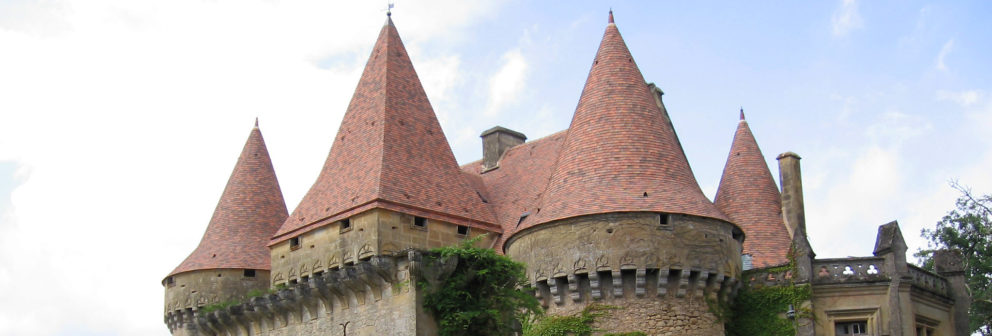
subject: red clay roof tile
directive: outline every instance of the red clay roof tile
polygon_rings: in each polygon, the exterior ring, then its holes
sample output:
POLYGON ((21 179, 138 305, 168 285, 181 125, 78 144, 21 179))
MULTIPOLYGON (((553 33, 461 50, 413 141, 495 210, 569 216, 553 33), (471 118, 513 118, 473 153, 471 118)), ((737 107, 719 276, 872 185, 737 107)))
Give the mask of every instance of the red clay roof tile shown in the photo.
POLYGON ((516 146, 507 150, 499 161, 499 168, 481 173, 483 167, 480 160, 464 165, 462 169, 467 173, 479 177, 489 192, 483 194, 496 212, 498 222, 504 232, 494 246, 497 252, 503 253, 502 244, 518 228, 518 224, 522 225, 521 215, 526 214, 531 215, 535 213, 541 195, 548 182, 567 131, 561 131, 551 135, 516 146))
POLYGON ((698 185, 680 146, 674 131, 665 120, 620 34, 615 24, 610 23, 607 27, 550 179, 537 212, 521 225, 521 229, 539 224, 576 216, 610 212, 651 211, 686 214, 726 220, 725 216, 704 195, 698 185))
POLYGON ((716 206, 744 231, 746 237, 743 248, 743 254, 752 254, 752 262, 755 267, 762 267, 779 265, 789 262, 786 255, 791 245, 791 240, 782 217, 780 193, 763 156, 746 121, 743 121, 743 111, 740 122, 735 134, 732 145, 715 199, 716 206))
POLYGON ((286 219, 288 212, 262 135, 256 124, 252 130, 203 236, 198 246, 169 276, 188 271, 224 268, 270 270, 270 253, 266 245, 272 235, 286 219))
POLYGON ((382 201, 406 212, 413 211, 456 223, 499 232, 493 211, 482 199, 459 168, 392 20, 387 19, 374 47, 319 177, 301 202, 272 239, 270 245, 317 227, 345 217, 358 208, 382 201))

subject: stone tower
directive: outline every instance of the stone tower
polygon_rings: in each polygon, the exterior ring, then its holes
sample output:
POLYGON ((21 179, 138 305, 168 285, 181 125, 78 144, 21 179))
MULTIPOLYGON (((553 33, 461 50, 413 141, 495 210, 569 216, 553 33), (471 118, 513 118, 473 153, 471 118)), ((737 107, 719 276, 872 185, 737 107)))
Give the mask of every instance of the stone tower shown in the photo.
POLYGON ((263 138, 256 121, 198 247, 162 281, 165 288, 165 309, 166 321, 174 335, 187 335, 181 327, 193 318, 194 311, 208 305, 243 300, 251 290, 266 291, 269 287, 270 256, 266 245, 272 235, 287 217, 287 209, 263 138))
POLYGON ((753 266, 757 268, 781 265, 789 262, 787 255, 791 245, 791 238, 782 216, 782 203, 780 193, 757 143, 741 110, 740 119, 715 198, 715 205, 735 223, 742 228, 747 238, 743 245, 743 253, 752 259, 753 266))
POLYGON ((714 335, 723 333, 723 327, 708 309, 706 299, 724 298, 740 274, 742 232, 704 196, 693 175, 674 131, 640 72, 622 38, 611 13, 609 22, 568 131, 565 135, 548 183, 533 213, 521 221, 504 245, 506 255, 528 264, 528 273, 551 314, 573 313, 596 301, 621 307, 615 318, 604 322, 598 327, 611 332, 657 330, 656 325, 670 326, 668 330, 687 335, 714 335))

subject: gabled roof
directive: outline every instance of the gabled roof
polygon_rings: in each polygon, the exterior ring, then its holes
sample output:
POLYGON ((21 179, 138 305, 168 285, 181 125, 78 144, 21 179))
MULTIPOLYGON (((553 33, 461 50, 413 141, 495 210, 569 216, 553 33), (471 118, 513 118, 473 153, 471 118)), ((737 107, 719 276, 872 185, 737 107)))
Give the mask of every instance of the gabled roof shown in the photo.
POLYGON ((285 220, 288 213, 265 143, 257 124, 252 130, 203 236, 198 246, 169 276, 188 271, 225 268, 270 270, 270 254, 266 246, 270 238, 285 220))
POLYGON ((607 27, 546 190, 543 194, 538 212, 522 224, 521 229, 550 221, 583 215, 614 212, 645 211, 687 214, 726 220, 725 216, 704 196, 695 179, 672 127, 669 126, 623 40, 615 24, 611 22, 607 27))
POLYGON ((385 208, 499 232, 493 211, 482 199, 459 168, 391 18, 387 20, 381 31, 341 124, 321 173, 301 202, 272 239, 271 244, 371 208, 385 208))
POLYGON ((782 205, 779 190, 749 127, 743 116, 742 110, 740 122, 736 131, 715 199, 716 206, 744 231, 746 237, 743 247, 743 253, 752 255, 752 262, 755 267, 765 267, 788 263, 787 253, 791 245, 791 239, 781 213, 782 205))

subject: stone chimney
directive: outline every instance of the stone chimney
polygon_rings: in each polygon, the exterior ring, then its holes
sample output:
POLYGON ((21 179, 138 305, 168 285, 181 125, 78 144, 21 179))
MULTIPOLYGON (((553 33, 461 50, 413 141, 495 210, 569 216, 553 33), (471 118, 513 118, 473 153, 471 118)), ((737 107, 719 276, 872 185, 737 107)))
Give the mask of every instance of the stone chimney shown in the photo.
POLYGON ((803 194, 800 165, 800 158, 796 153, 790 152, 786 152, 778 155, 781 189, 781 196, 783 211, 783 218, 790 236, 795 237, 797 231, 801 228, 803 233, 805 233, 805 220, 803 194))
POLYGON ((948 280, 951 295, 954 300, 953 321, 953 327, 955 331, 955 335, 969 335, 969 310, 971 302, 971 298, 968 291, 965 275, 964 257, 959 250, 936 250, 933 255, 934 267, 937 273, 948 280))
POLYGON ((521 144, 525 142, 526 136, 522 133, 511 130, 500 126, 497 126, 482 132, 481 136, 483 144, 483 172, 498 168, 498 163, 505 151, 513 147, 521 144))
MULTIPOLYGON (((807 238, 800 164, 800 158, 796 153, 786 152, 778 155, 781 189, 782 216, 787 229, 792 239, 792 253, 798 274, 794 275, 794 282, 799 283, 810 283, 812 279, 812 265, 815 255, 807 238)), ((808 319, 800 319, 798 324, 797 335, 806 336, 811 336, 815 335, 812 321, 808 319)), ((808 301, 801 305, 807 307, 812 303, 808 301)))

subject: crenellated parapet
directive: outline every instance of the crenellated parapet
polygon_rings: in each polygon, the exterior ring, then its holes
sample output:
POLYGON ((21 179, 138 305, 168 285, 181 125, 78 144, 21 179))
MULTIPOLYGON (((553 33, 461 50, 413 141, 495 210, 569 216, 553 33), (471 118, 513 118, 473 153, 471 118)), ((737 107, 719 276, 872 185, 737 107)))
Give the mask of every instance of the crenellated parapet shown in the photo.
POLYGON ((656 330, 655 325, 665 325, 683 333, 707 335, 722 333, 723 329, 707 306, 712 302, 730 300, 738 289, 741 270, 741 241, 743 237, 735 225, 721 220, 688 215, 646 212, 600 214, 576 217, 539 225, 514 233, 505 245, 506 255, 527 265, 527 276, 535 288, 535 294, 550 314, 558 315, 573 314, 591 304, 598 303, 623 307, 612 315, 616 318, 602 320, 599 328, 613 332, 656 330))
POLYGON ((375 256, 351 265, 312 274, 305 282, 299 282, 218 310, 208 311, 203 306, 166 312, 165 322, 174 335, 290 335, 329 332, 348 324, 352 330, 368 330, 383 334, 416 334, 419 329, 430 328, 422 318, 418 320, 421 308, 417 303, 417 292, 414 284, 416 275, 424 269, 418 266, 421 252, 411 250, 400 256, 375 256), (389 314, 390 319, 380 319, 385 314, 389 314))
POLYGON ((681 299, 700 302, 707 300, 717 300, 723 302, 730 301, 740 285, 738 278, 715 271, 703 269, 653 269, 639 268, 596 271, 591 273, 582 273, 550 278, 542 278, 533 283, 536 295, 544 307, 553 310, 572 305, 586 305, 592 303, 604 303, 608 304, 612 301, 630 299, 674 300, 681 299))

